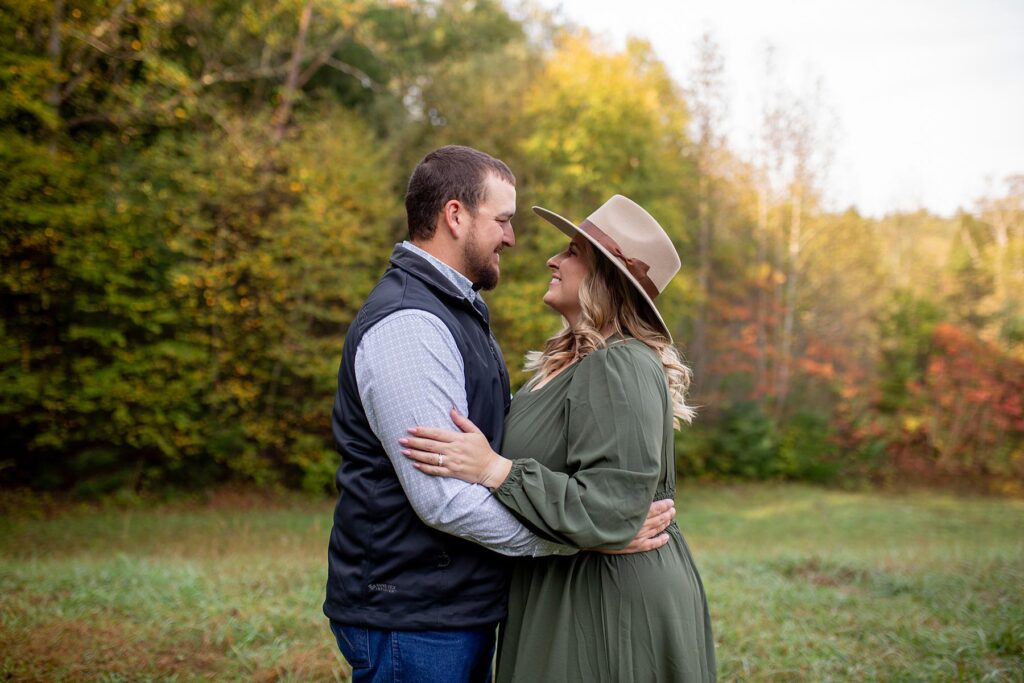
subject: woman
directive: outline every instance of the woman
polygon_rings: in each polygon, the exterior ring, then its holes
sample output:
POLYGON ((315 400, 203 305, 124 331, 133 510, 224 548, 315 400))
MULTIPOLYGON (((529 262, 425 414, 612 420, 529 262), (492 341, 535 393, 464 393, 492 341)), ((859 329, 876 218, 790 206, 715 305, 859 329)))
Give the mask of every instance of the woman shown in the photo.
MULTIPOLYGON (((690 377, 653 302, 679 270, 680 261, 668 236, 644 208, 617 194, 579 225, 537 206, 533 210, 572 238, 566 250, 547 261, 553 275, 543 301, 564 317, 565 328, 528 357, 527 368, 536 374, 515 397, 508 415, 502 458, 468 420, 453 414, 463 433, 417 427, 410 430, 405 452, 423 472, 487 485, 526 525, 544 537, 579 548, 611 550, 625 546, 641 526, 652 501, 674 497, 673 429, 694 416, 684 399, 690 377)), ((678 525, 671 523, 668 544, 650 552, 624 555, 582 552, 577 555, 518 560, 511 584, 508 619, 500 635, 497 681, 714 681, 715 657, 707 603, 700 578, 678 525)))

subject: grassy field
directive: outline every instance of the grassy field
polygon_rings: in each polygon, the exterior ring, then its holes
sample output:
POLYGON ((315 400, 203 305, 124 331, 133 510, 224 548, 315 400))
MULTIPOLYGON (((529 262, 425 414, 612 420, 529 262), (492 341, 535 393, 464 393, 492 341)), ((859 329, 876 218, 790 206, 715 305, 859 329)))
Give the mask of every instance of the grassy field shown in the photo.
MULTIPOLYGON (((721 681, 1024 681, 1024 502, 918 493, 906 495, 838 492, 803 486, 753 485, 732 487, 685 487, 678 495, 680 522, 698 561, 712 605, 721 681)), ((0 680, 33 681, 251 680, 274 681, 344 680, 347 673, 320 612, 331 506, 329 502, 284 504, 247 497, 222 497, 209 504, 146 509, 65 512, 42 520, 19 514, 0 517, 0 680)))

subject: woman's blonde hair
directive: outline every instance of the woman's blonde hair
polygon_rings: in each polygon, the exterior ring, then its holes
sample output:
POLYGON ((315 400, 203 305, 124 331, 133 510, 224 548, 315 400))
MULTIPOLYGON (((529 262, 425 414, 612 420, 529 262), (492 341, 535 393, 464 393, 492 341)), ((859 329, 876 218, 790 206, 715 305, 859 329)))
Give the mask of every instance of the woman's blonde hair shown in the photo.
POLYGON ((647 302, 641 297, 634 286, 610 260, 596 250, 584 239, 581 255, 590 267, 579 289, 581 315, 578 325, 574 328, 565 320, 562 330, 547 340, 542 351, 527 352, 525 371, 535 372, 534 382, 541 382, 566 366, 605 346, 607 341, 600 331, 609 328, 616 334, 634 337, 653 350, 662 363, 673 405, 674 427, 679 430, 682 422, 691 423, 695 413, 694 408, 686 404, 686 393, 691 382, 692 372, 683 362, 679 353, 665 334, 647 302))

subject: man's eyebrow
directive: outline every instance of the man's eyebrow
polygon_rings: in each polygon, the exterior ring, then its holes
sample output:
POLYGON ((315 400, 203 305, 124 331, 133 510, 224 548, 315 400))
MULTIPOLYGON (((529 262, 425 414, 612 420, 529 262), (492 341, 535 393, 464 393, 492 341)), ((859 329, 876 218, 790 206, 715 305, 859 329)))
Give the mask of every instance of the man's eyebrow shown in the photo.
POLYGON ((512 218, 515 214, 514 209, 513 211, 500 213, 495 217, 498 219, 503 219, 501 220, 512 218))

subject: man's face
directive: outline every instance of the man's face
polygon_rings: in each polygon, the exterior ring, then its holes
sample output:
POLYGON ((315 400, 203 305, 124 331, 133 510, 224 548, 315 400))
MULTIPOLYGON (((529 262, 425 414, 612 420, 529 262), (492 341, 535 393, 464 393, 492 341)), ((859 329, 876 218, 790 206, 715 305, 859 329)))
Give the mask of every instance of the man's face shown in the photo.
POLYGON ((514 186, 493 174, 489 174, 485 183, 486 190, 484 198, 472 214, 463 254, 465 267, 465 274, 475 285, 484 290, 493 289, 497 284, 500 272, 500 252, 506 247, 515 246, 515 238, 511 220, 515 212, 516 204, 516 192, 514 186))

